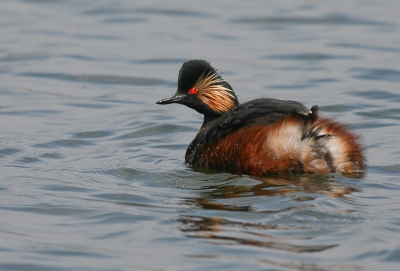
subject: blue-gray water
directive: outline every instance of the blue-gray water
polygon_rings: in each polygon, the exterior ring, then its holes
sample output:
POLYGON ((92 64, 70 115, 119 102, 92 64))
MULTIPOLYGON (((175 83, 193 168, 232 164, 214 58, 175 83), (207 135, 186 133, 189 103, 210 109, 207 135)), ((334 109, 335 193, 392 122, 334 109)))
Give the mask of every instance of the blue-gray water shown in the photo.
POLYGON ((355 270, 400 270, 400 28, 400 1, 182 1, 27 1, 5 0, 0 4, 0 270, 355 270), (299 100, 309 107, 318 103, 326 116, 348 123, 362 138, 366 146, 369 168, 364 178, 336 175, 281 176, 274 178, 261 178, 197 171, 184 164, 184 152, 202 123, 202 117, 194 111, 179 105, 159 106, 154 102, 175 93, 178 69, 184 61, 193 58, 207 59, 213 63, 236 91, 241 102, 261 97, 299 100))

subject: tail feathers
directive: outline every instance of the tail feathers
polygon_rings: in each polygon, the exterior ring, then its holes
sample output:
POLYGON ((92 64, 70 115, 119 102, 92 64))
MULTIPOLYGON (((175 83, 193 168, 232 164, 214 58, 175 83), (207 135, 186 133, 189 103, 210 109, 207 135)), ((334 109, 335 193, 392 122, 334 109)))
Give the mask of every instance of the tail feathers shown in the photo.
MULTIPOLYGON (((319 159, 325 160, 326 166, 330 168, 331 172, 346 173, 353 173, 363 171, 365 167, 364 149, 358 136, 351 131, 347 126, 331 119, 325 118, 316 118, 308 128, 306 135, 309 139, 314 138, 310 142, 314 155, 315 160, 314 164, 319 164, 315 162, 319 159)), ((315 117, 317 113, 313 106, 312 111, 315 117)))

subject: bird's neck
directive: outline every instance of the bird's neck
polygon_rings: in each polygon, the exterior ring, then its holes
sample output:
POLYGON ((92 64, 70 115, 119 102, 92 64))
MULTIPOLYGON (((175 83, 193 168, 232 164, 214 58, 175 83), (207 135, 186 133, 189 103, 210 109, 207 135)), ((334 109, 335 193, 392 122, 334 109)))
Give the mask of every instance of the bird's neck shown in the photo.
POLYGON ((221 117, 223 115, 204 115, 204 118, 202 126, 201 125, 201 130, 210 123, 221 117))
POLYGON ((239 105, 239 101, 237 99, 235 94, 235 101, 234 99, 235 105, 235 106, 231 108, 230 109, 230 110, 224 113, 219 113, 213 110, 212 110, 208 107, 207 106, 207 110, 197 111, 204 115, 204 118, 203 123, 200 130, 201 131, 210 123, 218 119, 225 114, 227 114, 231 110, 234 108, 239 105))

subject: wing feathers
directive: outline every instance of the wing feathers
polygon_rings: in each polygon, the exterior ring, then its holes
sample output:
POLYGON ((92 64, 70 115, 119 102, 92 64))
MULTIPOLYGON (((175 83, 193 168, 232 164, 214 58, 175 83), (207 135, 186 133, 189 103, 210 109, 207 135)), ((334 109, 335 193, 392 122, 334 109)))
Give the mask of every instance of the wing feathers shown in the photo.
POLYGON ((317 107, 312 107, 313 111, 298 102, 264 98, 251 101, 241 104, 237 106, 219 118, 207 124, 201 128, 199 132, 190 144, 187 150, 186 155, 187 160, 191 156, 196 154, 198 148, 201 148, 207 144, 219 139, 231 132, 233 132, 242 128, 257 125, 269 125, 283 118, 291 113, 299 114, 307 116, 316 116, 317 107))

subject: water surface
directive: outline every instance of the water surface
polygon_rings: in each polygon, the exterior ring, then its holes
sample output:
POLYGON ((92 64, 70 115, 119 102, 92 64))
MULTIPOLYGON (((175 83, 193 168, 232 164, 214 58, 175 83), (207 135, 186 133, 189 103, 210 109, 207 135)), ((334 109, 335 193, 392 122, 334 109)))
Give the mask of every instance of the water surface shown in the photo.
POLYGON ((318 1, 205 1, 199 2, 165 1, 15 1, 2 1, 0 12, 0 173, 0 269, 5 270, 398 270, 400 259, 400 150, 398 137, 400 129, 400 22, 398 1, 341 1, 323 3, 318 1), (261 97, 297 100, 310 107, 317 103, 326 115, 347 123, 360 135, 367 149, 368 171, 364 176, 344 176, 336 174, 257 177, 203 171, 184 164, 184 152, 202 123, 202 118, 195 111, 179 105, 159 106, 154 102, 175 93, 178 69, 184 61, 195 58, 210 60, 233 87, 241 102, 261 97))

